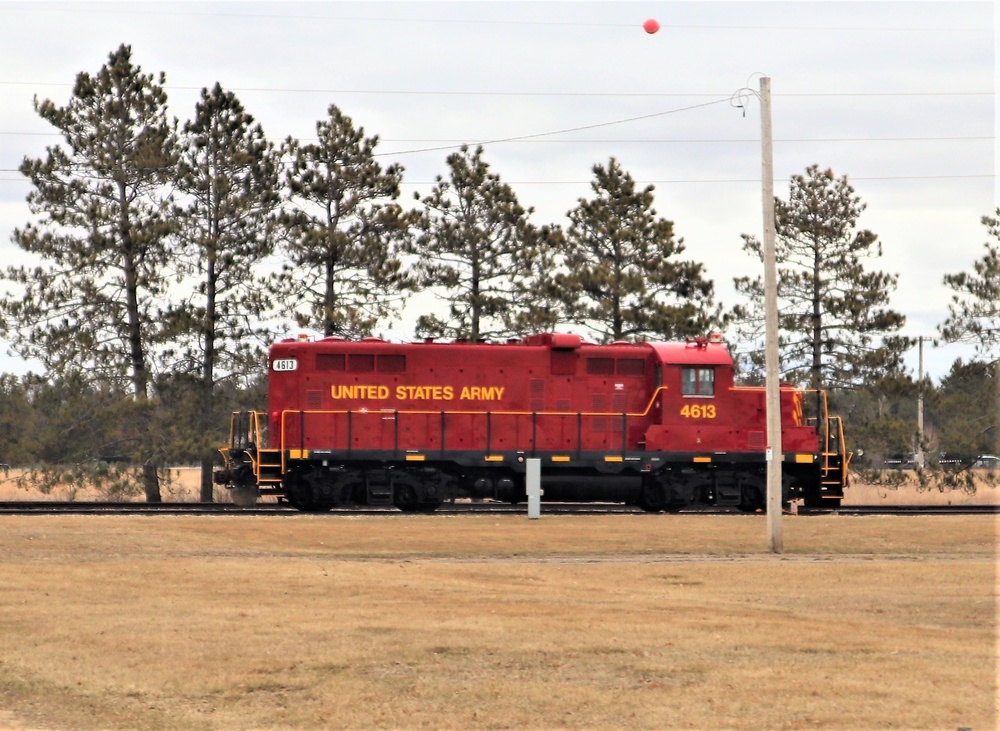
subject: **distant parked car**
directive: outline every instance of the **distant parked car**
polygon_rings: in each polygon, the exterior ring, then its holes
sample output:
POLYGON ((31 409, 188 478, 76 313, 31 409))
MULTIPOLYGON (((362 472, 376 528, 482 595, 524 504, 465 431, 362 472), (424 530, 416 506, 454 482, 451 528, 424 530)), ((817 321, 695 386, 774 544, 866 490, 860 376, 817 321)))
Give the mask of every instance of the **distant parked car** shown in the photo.
POLYGON ((971 467, 974 469, 982 469, 993 470, 1000 469, 1000 457, 992 455, 981 455, 972 463, 971 467))
POLYGON ((910 454, 894 453, 896 454, 885 455, 883 459, 884 469, 914 470, 917 466, 916 455, 910 454))

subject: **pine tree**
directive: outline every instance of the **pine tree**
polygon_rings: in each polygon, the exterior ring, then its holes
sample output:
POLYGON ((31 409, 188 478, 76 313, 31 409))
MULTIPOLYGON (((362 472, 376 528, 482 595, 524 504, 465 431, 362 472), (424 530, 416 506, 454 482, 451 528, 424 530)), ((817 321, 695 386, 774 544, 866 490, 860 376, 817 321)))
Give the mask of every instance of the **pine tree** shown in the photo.
MULTIPOLYGON (((776 253, 778 268, 779 345, 783 378, 813 388, 852 388, 903 371, 902 356, 913 343, 897 334, 906 318, 888 307, 889 297, 896 285, 896 276, 877 271, 865 271, 865 260, 882 256, 877 235, 867 229, 855 231, 859 217, 866 207, 845 177, 835 178, 833 172, 813 165, 791 179, 789 201, 775 199, 776 253)), ((741 277, 734 280, 737 291, 747 297, 750 304, 733 309, 739 335, 760 344, 763 330, 763 277, 741 277)), ((754 236, 743 234, 744 249, 762 261, 761 243, 754 236)), ((762 349, 751 354, 751 362, 761 367, 762 349)))
POLYGON ((567 318, 592 330, 601 341, 648 338, 671 339, 702 335, 719 322, 719 312, 713 305, 713 283, 705 278, 703 264, 676 258, 685 251, 683 240, 675 236, 673 222, 659 217, 653 207, 653 185, 638 191, 634 179, 613 157, 607 166, 594 165, 593 199, 580 199, 578 206, 568 213, 570 221, 564 257, 565 272, 557 276, 558 286, 563 291, 567 318))
POLYGON ((949 316, 939 329, 946 341, 973 343, 978 353, 992 368, 993 398, 979 404, 989 404, 993 407, 984 415, 988 433, 992 436, 992 449, 1000 454, 1000 208, 996 208, 995 217, 984 216, 981 220, 996 243, 984 243, 986 251, 982 258, 974 263, 974 273, 964 272, 944 275, 944 283, 955 292, 949 307, 949 316))
POLYGON ((178 262, 182 273, 192 284, 190 295, 170 310, 166 317, 179 359, 172 370, 181 374, 196 374, 194 386, 200 395, 194 409, 202 462, 201 500, 212 501, 212 466, 219 425, 226 422, 217 411, 214 395, 219 379, 245 375, 260 368, 267 332, 261 322, 269 306, 268 284, 256 273, 263 261, 274 251, 275 225, 280 196, 278 155, 260 127, 232 92, 224 91, 218 82, 211 91, 203 89, 192 120, 184 124, 176 189, 185 197, 176 214, 181 255, 178 262))
POLYGON ((28 195, 29 210, 39 219, 14 232, 13 242, 42 262, 38 267, 9 267, 4 274, 21 291, 0 301, 4 333, 20 356, 39 359, 52 374, 85 373, 114 387, 127 381, 134 401, 135 457, 141 462, 144 488, 148 501, 160 501, 155 440, 150 428, 151 375, 154 350, 162 335, 157 314, 164 301, 169 253, 164 244, 170 229, 166 188, 176 161, 175 126, 166 116, 165 75, 145 75, 132 61, 131 47, 122 44, 96 75, 78 74, 69 103, 62 107, 49 100, 35 102, 35 111, 60 132, 66 145, 49 147, 46 159, 25 159, 19 169, 35 187, 28 195))
POLYGON ((980 220, 996 243, 984 243, 986 251, 982 258, 974 263, 974 273, 962 272, 944 275, 944 283, 955 292, 949 307, 949 316, 939 329, 943 337, 950 342, 964 342, 976 345, 978 351, 990 360, 1000 357, 1000 208, 996 208, 995 217, 985 216, 980 220))
POLYGON ((930 403, 930 421, 938 433, 942 447, 951 456, 961 459, 967 465, 979 455, 991 452, 996 455, 996 436, 1000 414, 993 406, 998 392, 997 378, 1000 372, 995 365, 979 361, 964 363, 960 358, 952 366, 948 374, 942 379, 936 396, 930 403))
POLYGON ((513 190, 494 173, 483 159, 483 147, 472 152, 464 145, 461 151, 448 156, 449 179, 438 176, 430 194, 418 199, 426 209, 418 224, 423 232, 410 251, 418 256, 417 275, 422 286, 434 288, 435 293, 448 307, 446 315, 424 314, 418 319, 417 336, 452 339, 495 340, 521 336, 531 330, 546 329, 556 322, 552 312, 536 303, 536 296, 547 264, 552 241, 559 237, 556 228, 537 228, 529 220, 533 209, 521 207, 513 190))
POLYGON ((893 453, 913 453, 917 443, 916 424, 916 406, 921 386, 906 375, 896 373, 849 390, 838 391, 830 395, 831 399, 836 400, 838 412, 850 426, 846 434, 849 450, 854 451, 857 465, 880 466, 884 456, 893 453))
POLYGON ((285 149, 291 161, 287 176, 293 210, 282 218, 288 235, 284 251, 290 261, 277 282, 286 307, 293 312, 299 325, 315 327, 327 336, 357 337, 371 335, 378 321, 396 313, 411 285, 397 252, 407 238, 414 216, 394 202, 399 197, 403 168, 394 164, 383 169, 374 156, 379 137, 365 137, 363 128, 355 128, 352 120, 331 104, 328 119, 316 123, 318 143, 305 145, 290 138, 285 149))

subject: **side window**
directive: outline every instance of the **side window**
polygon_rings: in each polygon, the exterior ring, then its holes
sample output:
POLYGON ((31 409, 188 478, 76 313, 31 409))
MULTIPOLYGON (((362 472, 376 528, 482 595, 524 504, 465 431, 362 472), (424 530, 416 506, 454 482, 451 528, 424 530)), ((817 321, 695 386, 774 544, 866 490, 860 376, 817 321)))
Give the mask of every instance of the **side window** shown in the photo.
POLYGON ((714 396, 714 369, 705 367, 697 368, 682 368, 681 387, 682 395, 687 396, 705 396, 709 397, 714 396))
POLYGON ((698 373, 699 395, 706 396, 714 396, 714 369, 710 368, 699 368, 698 373))

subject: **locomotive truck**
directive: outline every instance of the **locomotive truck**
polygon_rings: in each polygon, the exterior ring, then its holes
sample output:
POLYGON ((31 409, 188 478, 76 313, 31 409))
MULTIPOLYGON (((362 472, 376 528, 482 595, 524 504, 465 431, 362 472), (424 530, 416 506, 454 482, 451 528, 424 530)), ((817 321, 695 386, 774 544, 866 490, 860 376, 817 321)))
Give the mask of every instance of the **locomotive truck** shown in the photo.
MULTIPOLYGON (((302 511, 322 511, 348 505, 389 505, 406 512, 429 511, 454 498, 490 499, 514 503, 525 501, 526 459, 541 459, 543 501, 595 501, 634 504, 649 512, 674 511, 693 505, 731 506, 746 511, 763 510, 766 502, 765 388, 736 386, 733 360, 720 335, 675 342, 593 344, 567 333, 544 333, 505 343, 441 342, 390 343, 381 339, 287 339, 272 345, 268 354, 268 411, 245 411, 232 414, 229 444, 221 449, 224 465, 214 478, 231 489, 235 503, 251 504, 260 496, 274 496, 302 511)), ((780 387, 782 500, 802 500, 807 507, 837 507, 843 497, 849 462, 841 418, 829 414, 825 394, 780 387)))

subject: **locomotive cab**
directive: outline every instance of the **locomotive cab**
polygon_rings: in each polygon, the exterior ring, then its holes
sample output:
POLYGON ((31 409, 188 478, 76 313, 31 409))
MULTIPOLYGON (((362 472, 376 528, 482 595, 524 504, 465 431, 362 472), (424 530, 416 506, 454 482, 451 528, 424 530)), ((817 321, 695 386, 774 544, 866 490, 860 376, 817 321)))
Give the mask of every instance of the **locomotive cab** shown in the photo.
MULTIPOLYGON (((692 338, 683 343, 653 343, 663 373, 660 391, 660 420, 648 428, 644 449, 669 456, 669 460, 647 478, 642 497, 650 506, 674 507, 698 502, 716 505, 731 505, 744 510, 762 510, 766 501, 766 392, 764 388, 736 386, 733 358, 719 336, 692 338)), ((843 494, 849 457, 844 451, 840 419, 826 415, 825 393, 820 400, 823 413, 808 419, 804 414, 804 392, 784 384, 780 391, 782 434, 783 502, 801 498, 810 507, 837 507, 843 494)))

